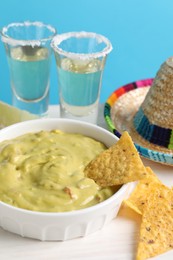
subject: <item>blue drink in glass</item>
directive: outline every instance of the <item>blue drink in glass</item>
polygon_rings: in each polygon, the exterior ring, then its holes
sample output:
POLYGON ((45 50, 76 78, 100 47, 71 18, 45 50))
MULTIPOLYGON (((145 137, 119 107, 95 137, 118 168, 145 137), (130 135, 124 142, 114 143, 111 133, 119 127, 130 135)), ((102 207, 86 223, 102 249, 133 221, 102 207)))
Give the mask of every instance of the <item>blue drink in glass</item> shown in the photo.
POLYGON ((32 113, 36 114, 40 116, 44 116, 48 113, 49 97, 49 87, 50 70, 51 56, 52 50, 50 44, 52 40, 56 33, 56 29, 49 25, 44 24, 41 22, 31 22, 27 21, 20 23, 12 23, 2 29, 1 34, 1 38, 4 43, 5 48, 9 66, 11 87, 12 91, 12 104, 19 109, 26 110, 32 113))
POLYGON ((24 46, 22 47, 16 47, 11 49, 10 56, 8 53, 7 56, 9 65, 11 85, 13 93, 14 93, 13 98, 13 102, 15 106, 20 108, 26 109, 27 105, 30 112, 37 114, 46 114, 47 110, 49 98, 49 80, 50 62, 51 62, 49 53, 47 48, 39 47, 41 48, 28 46, 24 46))
POLYGON ((91 32, 80 31, 82 32, 69 32, 55 36, 51 44, 54 51, 57 66, 59 95, 60 101, 60 115, 62 117, 85 121, 92 123, 97 123, 98 107, 102 79, 102 75, 104 68, 107 55, 112 50, 112 46, 109 40, 104 36, 91 32))
POLYGON ((83 61, 73 60, 68 58, 64 58, 61 62, 60 66, 57 65, 58 73, 58 77, 60 98, 61 110, 62 116, 70 111, 70 114, 75 116, 82 117, 87 117, 94 113, 97 113, 97 108, 99 100, 99 96, 102 72, 100 68, 100 62, 97 58, 90 61, 83 61))

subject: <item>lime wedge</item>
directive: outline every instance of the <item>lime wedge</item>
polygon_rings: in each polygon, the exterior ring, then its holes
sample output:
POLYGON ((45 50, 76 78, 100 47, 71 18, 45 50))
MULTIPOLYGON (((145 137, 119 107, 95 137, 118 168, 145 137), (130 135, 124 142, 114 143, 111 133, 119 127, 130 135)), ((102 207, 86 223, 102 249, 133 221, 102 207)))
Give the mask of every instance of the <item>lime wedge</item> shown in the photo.
POLYGON ((15 123, 24 121, 38 118, 38 116, 30 113, 26 111, 22 110, 19 109, 10 105, 0 101, 0 129, 7 126, 11 125, 15 123))

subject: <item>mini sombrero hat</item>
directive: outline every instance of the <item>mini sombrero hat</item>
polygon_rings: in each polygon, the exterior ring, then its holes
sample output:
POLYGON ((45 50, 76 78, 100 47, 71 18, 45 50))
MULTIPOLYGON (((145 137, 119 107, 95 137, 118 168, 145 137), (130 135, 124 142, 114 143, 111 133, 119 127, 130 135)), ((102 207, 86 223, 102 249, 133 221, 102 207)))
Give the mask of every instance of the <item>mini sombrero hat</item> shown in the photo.
MULTIPOLYGON (((159 162, 173 165, 173 57, 171 57, 163 63, 158 71, 154 80, 147 80, 148 84, 143 80, 144 86, 137 87, 121 95, 119 99, 110 106, 110 96, 106 103, 104 114, 109 127, 117 136, 121 135, 122 131, 127 130, 131 136, 140 154, 149 159, 159 162), (110 108, 110 118, 108 115, 108 105, 110 108)), ((134 85, 136 83, 130 83, 134 85)), ((127 84, 124 88, 127 88, 127 84)))

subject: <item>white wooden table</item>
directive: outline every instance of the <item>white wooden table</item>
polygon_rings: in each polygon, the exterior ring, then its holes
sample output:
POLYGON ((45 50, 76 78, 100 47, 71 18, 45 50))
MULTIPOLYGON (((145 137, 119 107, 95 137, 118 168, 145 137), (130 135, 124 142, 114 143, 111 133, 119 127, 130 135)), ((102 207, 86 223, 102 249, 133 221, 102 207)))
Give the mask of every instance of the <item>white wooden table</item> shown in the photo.
MULTIPOLYGON (((21 237, 17 235, 7 232, 0 228, 0 260, 20 260, 18 259, 26 260, 30 259, 35 260, 108 260, 131 260, 135 259, 135 255, 137 243, 137 239, 141 218, 131 210, 121 208, 117 218, 114 220, 102 230, 86 237, 63 242, 43 242, 31 239, 21 237)), ((173 186, 173 167, 161 165, 147 160, 143 160, 146 166, 150 166, 153 170, 164 183, 170 186, 173 186)), ((59 117, 59 106, 51 106, 49 112, 49 116, 54 117, 59 117)), ((173 259, 173 250, 154 258, 158 260, 163 259, 173 259)), ((103 106, 101 106, 98 124, 101 126, 106 128, 102 113, 103 111, 103 106)))

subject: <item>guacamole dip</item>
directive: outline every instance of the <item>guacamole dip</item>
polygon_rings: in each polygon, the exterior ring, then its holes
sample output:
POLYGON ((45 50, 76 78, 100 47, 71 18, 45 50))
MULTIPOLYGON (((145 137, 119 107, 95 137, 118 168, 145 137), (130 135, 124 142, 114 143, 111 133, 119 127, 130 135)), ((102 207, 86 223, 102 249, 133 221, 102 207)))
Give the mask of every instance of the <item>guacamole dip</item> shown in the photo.
POLYGON ((70 211, 85 208, 99 203, 114 194, 119 187, 105 188, 101 188, 91 179, 84 177, 83 171, 85 166, 94 158, 106 148, 103 144, 89 137, 78 134, 65 133, 57 130, 51 131, 43 131, 36 133, 29 133, 11 140, 6 140, 0 144, 0 201, 10 204, 17 207, 35 211, 48 212, 59 212, 70 211))

